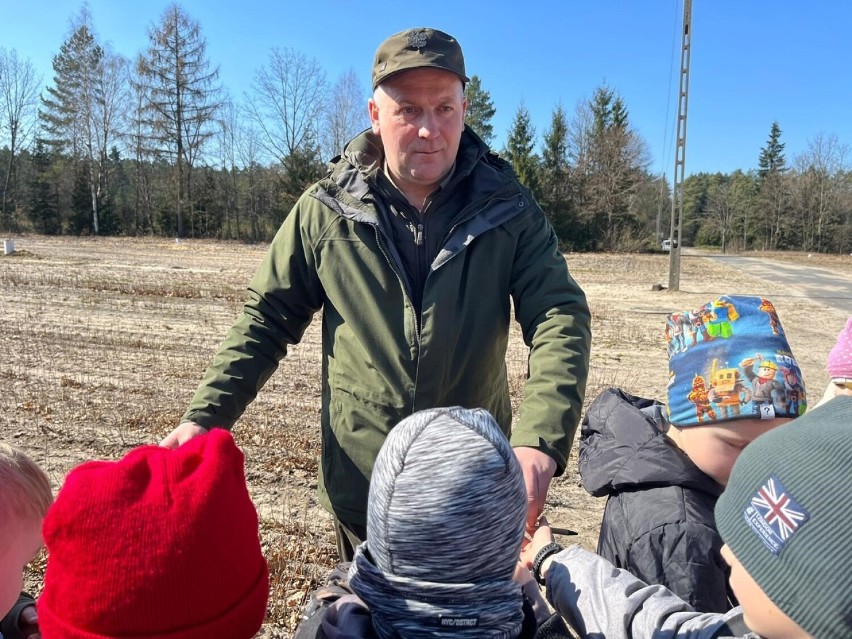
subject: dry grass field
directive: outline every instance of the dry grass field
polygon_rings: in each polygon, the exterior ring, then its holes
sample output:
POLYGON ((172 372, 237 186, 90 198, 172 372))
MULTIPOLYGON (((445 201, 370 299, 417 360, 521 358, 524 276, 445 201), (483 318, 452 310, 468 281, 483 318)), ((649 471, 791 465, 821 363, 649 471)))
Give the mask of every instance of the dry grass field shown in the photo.
MULTIPOLYGON (((0 427, 3 439, 27 449, 48 472, 57 489, 69 468, 89 458, 115 459, 136 445, 156 442, 176 425, 215 349, 241 307, 245 287, 266 247, 217 242, 22 236, 14 238, 16 253, 0 257, 0 427)), ((566 256, 572 273, 587 292, 593 316, 593 344, 587 403, 606 387, 617 386, 639 395, 664 399, 667 374, 663 327, 665 312, 693 308, 720 294, 762 294, 774 301, 815 402, 828 382, 823 363, 846 316, 806 297, 806 292, 784 289, 701 257, 683 257, 680 292, 652 291, 652 284, 668 282, 668 255, 572 254, 566 256)), ((263 545, 273 573, 270 606, 262 637, 289 637, 306 592, 324 577, 336 559, 329 517, 315 502, 320 410, 319 322, 314 322, 303 343, 293 350, 234 429, 236 439, 246 453, 248 484, 260 514, 263 545)), ((577 543, 594 549, 603 502, 589 497, 578 485, 574 453, 569 471, 553 483, 547 511, 551 521, 578 531, 577 543)), ((518 398, 526 369, 524 348, 516 333, 508 357, 513 394, 518 398)), ((817 255, 811 263, 852 276, 852 259, 817 255)), ((29 567, 27 585, 37 593, 44 562, 43 556, 29 567)))

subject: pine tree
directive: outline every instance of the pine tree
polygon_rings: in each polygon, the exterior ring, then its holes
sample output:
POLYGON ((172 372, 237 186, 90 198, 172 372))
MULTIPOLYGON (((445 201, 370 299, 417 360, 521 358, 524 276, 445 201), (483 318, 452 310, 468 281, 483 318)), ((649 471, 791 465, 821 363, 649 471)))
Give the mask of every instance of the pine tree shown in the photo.
POLYGON ((85 178, 87 184, 92 233, 100 233, 99 201, 103 190, 109 148, 119 137, 122 117, 126 109, 126 60, 100 45, 96 39, 88 10, 85 6, 74 22, 73 31, 53 60, 54 84, 48 87, 41 114, 45 135, 56 151, 70 158, 74 179, 85 178))
POLYGON ((285 213, 290 211, 307 187, 319 179, 325 171, 325 165, 321 162, 317 147, 310 147, 297 149, 283 160, 283 174, 279 182, 280 192, 280 206, 285 213))
POLYGON ((562 244, 571 244, 572 240, 571 236, 576 234, 571 203, 571 191, 572 183, 568 155, 568 123, 566 114, 560 103, 553 111, 550 126, 543 136, 542 157, 540 176, 540 204, 550 220, 562 244))
POLYGON ((535 141, 535 130, 532 124, 529 112, 522 102, 516 112, 510 132, 504 154, 513 167, 519 181, 535 193, 538 187, 538 159, 534 153, 535 141))
POLYGON ((759 159, 759 177, 764 178, 768 173, 777 172, 782 172, 786 170, 786 161, 784 153, 785 144, 780 141, 780 137, 782 132, 779 124, 776 120, 772 122, 769 138, 765 146, 761 148, 759 159))
POLYGON ((29 197, 28 216, 36 229, 40 232, 46 234, 61 234, 61 227, 56 200, 50 177, 50 173, 52 161, 48 145, 41 139, 37 139, 33 150, 29 183, 29 197))
POLYGON ((760 207, 759 206, 758 229, 762 249, 774 250, 783 245, 785 233, 789 227, 788 216, 790 195, 786 175, 787 168, 784 152, 785 144, 780 141, 782 131, 778 122, 773 120, 766 145, 762 147, 759 156, 758 183, 760 207))
POLYGON ((43 134, 56 153, 71 158, 70 168, 74 175, 76 184, 78 178, 88 172, 90 190, 89 203, 94 231, 97 235, 99 225, 97 195, 100 185, 99 172, 94 164, 97 160, 94 147, 94 118, 98 69, 104 57, 104 50, 97 42, 93 33, 89 14, 84 10, 70 36, 60 47, 60 51, 53 59, 54 81, 53 86, 48 86, 40 115, 43 125, 43 134), (81 172, 80 163, 84 166, 81 172))
POLYGON ((490 145, 494 139, 492 120, 496 112, 489 92, 482 88, 480 79, 477 75, 473 75, 465 90, 467 101, 467 109, 465 117, 465 122, 486 144, 490 145))

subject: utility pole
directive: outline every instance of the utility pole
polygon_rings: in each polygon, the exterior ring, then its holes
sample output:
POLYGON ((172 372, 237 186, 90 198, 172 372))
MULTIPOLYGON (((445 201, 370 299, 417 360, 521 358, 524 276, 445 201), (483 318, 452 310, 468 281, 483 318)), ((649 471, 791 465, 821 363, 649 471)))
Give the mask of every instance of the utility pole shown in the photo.
POLYGON ((692 0, 684 0, 680 80, 679 85, 678 113, 677 122, 677 137, 675 155, 675 167, 672 198, 672 208, 670 230, 670 241, 669 290, 678 291, 680 280, 680 268, 684 170, 686 137, 690 55, 691 45, 691 14, 692 0))

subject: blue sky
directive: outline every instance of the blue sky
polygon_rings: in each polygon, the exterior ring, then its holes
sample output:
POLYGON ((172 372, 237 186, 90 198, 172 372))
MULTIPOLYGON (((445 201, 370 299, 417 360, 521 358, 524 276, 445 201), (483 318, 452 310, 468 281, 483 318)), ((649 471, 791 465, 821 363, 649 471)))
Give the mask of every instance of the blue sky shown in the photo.
MULTIPOLYGON (((622 94, 629 111, 630 121, 648 143, 652 157, 651 170, 673 176, 676 99, 680 61, 681 0, 499 0, 451 3, 441 12, 437 3, 340 0, 301 1, 283 0, 184 0, 181 5, 202 27, 211 61, 220 68, 222 84, 237 98, 247 91, 257 68, 266 63, 271 47, 291 47, 318 59, 332 82, 352 68, 362 80, 367 97, 372 57, 378 44, 389 34, 414 26, 433 26, 455 35, 464 48, 469 75, 478 74, 495 103, 495 147, 501 147, 521 100, 529 110, 540 138, 558 102, 570 113, 603 82, 622 94)), ((852 146, 852 37, 852 3, 847 0, 808 2, 800 0, 701 0, 694 2, 685 173, 756 168, 760 149, 766 142, 772 121, 779 120, 789 163, 817 133, 836 134, 841 143, 852 146)), ((51 60, 68 34, 70 18, 78 13, 82 2, 67 0, 6 1, 0 26, 0 45, 30 59, 48 82, 52 78, 51 60)), ((146 45, 146 30, 157 21, 169 2, 88 0, 98 35, 122 55, 133 57, 146 45)))

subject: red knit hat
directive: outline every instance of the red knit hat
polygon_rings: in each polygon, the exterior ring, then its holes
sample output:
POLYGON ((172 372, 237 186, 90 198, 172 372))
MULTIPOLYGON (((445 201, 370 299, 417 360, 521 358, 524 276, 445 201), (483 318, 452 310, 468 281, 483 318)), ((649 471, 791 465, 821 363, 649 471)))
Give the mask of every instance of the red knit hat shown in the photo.
POLYGON ((829 354, 827 362, 827 369, 832 381, 842 383, 852 381, 852 316, 847 321, 845 328, 839 334, 835 345, 829 354))
POLYGON ((256 635, 264 618, 268 596, 268 567, 260 548, 258 518, 246 487, 243 455, 227 431, 216 429, 173 450, 157 446, 137 447, 118 462, 86 462, 71 471, 45 519, 43 529, 48 556, 44 590, 37 604, 42 639, 103 639, 158 637, 173 639, 247 639, 256 635))

